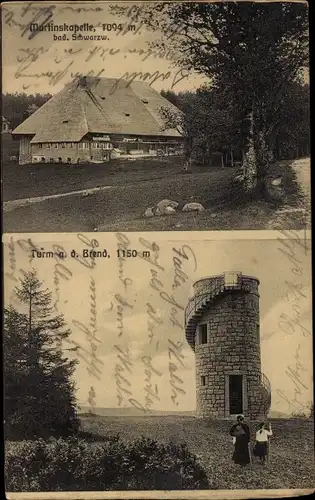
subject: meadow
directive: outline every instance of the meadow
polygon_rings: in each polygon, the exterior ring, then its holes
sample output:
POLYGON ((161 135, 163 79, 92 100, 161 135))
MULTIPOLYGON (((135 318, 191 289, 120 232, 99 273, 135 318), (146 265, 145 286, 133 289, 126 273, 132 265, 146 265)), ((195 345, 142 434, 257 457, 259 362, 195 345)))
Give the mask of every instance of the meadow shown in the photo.
MULTIPOLYGON (((84 432, 93 436, 96 442, 109 434, 119 434, 123 442, 129 442, 142 436, 164 443, 171 441, 177 444, 186 442, 190 452, 196 455, 202 467, 206 473, 210 489, 274 489, 297 488, 313 488, 315 483, 314 464, 314 420, 302 419, 270 419, 274 435, 271 439, 269 464, 265 466, 258 464, 253 456, 252 466, 243 469, 232 462, 233 444, 228 430, 233 422, 225 421, 203 421, 197 420, 193 417, 181 416, 164 416, 124 417, 88 416, 82 418, 82 428, 84 432)), ((254 443, 254 433, 257 428, 257 423, 251 423, 252 447, 254 443)))
MULTIPOLYGON (((244 193, 232 182, 238 169, 206 166, 193 166, 189 172, 183 171, 183 158, 176 157, 166 158, 145 158, 132 161, 116 160, 100 165, 62 165, 54 164, 32 165, 20 165, 4 162, 3 171, 4 229, 7 232, 114 231, 153 231, 261 229, 272 229, 282 227, 298 229, 304 227, 303 217, 299 211, 292 211, 281 216, 281 221, 277 215, 278 203, 269 202, 264 199, 244 199, 244 193), (165 198, 177 201, 182 206, 186 203, 194 201, 203 204, 205 211, 197 215, 193 213, 184 213, 148 218, 143 217, 145 210, 165 198), (36 202, 28 202, 27 198, 37 198, 36 202), (100 189, 93 192, 82 192, 82 190, 100 189)), ((302 206, 303 200, 289 161, 272 165, 272 174, 284 176, 286 199, 280 204, 292 207, 302 206)))

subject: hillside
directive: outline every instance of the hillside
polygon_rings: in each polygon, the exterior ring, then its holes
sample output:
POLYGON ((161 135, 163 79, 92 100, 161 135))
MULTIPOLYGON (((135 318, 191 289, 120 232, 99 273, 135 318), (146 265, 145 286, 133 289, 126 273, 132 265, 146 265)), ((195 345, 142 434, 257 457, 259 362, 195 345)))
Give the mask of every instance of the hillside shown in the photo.
MULTIPOLYGON (((79 406, 79 415, 86 415, 93 414, 99 416, 133 416, 137 417, 148 416, 148 414, 144 414, 141 410, 134 407, 124 408, 111 408, 97 407, 93 408, 86 406, 79 406)), ((164 411, 150 410, 149 416, 177 416, 195 416, 196 412, 192 410, 193 411, 164 411)), ((289 415, 282 412, 271 410, 268 416, 271 419, 278 419, 289 418, 289 415)))
MULTIPOLYGON (((134 407, 120 408, 109 408, 97 407, 93 408, 85 406, 79 406, 79 415, 87 415, 91 413, 98 416, 102 416, 133 417, 139 417, 148 416, 141 411, 141 410, 134 407)), ((194 416, 196 412, 192 411, 186 411, 182 412, 178 411, 162 411, 150 410, 149 416, 194 416)))
MULTIPOLYGON (((231 422, 223 421, 204 421, 187 416, 167 415, 163 417, 153 416, 144 418, 134 417, 101 416, 81 418, 82 429, 86 436, 93 435, 96 441, 106 440, 106 436, 119 434, 123 441, 129 442, 141 436, 165 443, 171 441, 176 444, 186 442, 190 451, 196 454, 206 472, 211 489, 260 489, 313 488, 315 483, 314 470, 314 422, 310 420, 278 419, 272 420, 273 436, 271 442, 269 464, 264 467, 258 464, 254 457, 252 465, 243 469, 232 462, 233 445, 229 431, 231 422)), ((251 423, 251 449, 253 446, 258 423, 251 423)))

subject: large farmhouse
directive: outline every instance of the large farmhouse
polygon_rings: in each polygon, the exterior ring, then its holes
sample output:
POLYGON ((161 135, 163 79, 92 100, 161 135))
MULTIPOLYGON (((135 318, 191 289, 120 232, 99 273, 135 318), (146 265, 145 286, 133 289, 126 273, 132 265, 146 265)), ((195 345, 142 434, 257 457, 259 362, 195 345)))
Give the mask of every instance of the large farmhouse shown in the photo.
POLYGON ((158 151, 179 150, 184 140, 176 129, 166 129, 160 111, 162 107, 178 112, 177 108, 146 83, 137 81, 130 82, 115 79, 88 77, 81 77, 74 80, 37 110, 13 131, 13 136, 20 139, 19 164, 27 164, 33 162, 64 162, 71 163, 107 161, 114 150, 115 154, 139 155, 154 154, 158 151))

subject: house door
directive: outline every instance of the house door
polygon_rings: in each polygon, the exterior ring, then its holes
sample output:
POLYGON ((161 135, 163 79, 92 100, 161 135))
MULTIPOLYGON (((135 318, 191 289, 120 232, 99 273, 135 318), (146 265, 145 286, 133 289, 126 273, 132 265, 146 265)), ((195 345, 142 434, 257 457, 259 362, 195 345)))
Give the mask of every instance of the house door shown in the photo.
POLYGON ((238 414, 243 413, 243 375, 229 375, 229 411, 230 415, 234 415, 238 414))

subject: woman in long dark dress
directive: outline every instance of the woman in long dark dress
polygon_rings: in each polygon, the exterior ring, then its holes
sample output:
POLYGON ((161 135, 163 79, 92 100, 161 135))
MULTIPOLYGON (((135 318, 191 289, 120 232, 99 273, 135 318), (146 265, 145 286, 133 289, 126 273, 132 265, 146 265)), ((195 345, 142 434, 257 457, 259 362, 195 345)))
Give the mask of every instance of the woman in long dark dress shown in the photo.
POLYGON ((250 463, 249 444, 250 440, 250 436, 249 427, 244 423, 244 419, 239 416, 237 424, 233 425, 230 431, 230 435, 235 438, 234 451, 232 458, 235 463, 242 466, 246 466, 250 463))

